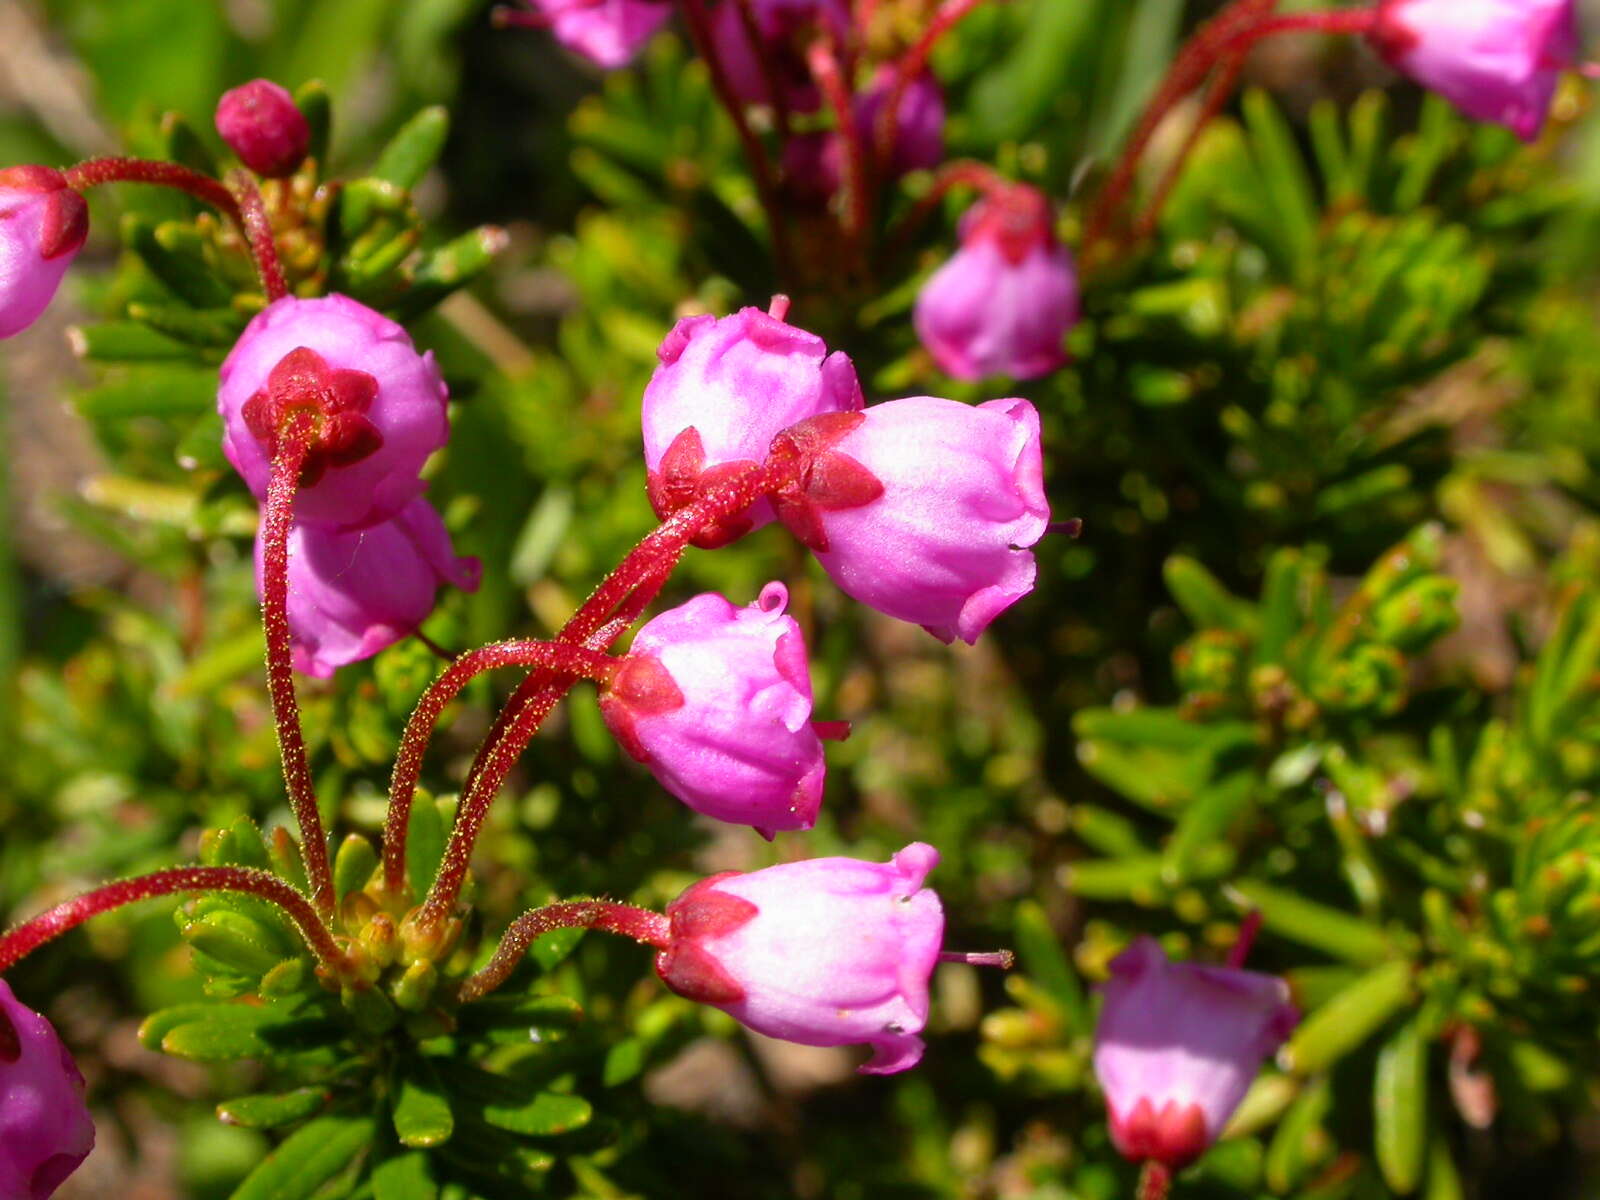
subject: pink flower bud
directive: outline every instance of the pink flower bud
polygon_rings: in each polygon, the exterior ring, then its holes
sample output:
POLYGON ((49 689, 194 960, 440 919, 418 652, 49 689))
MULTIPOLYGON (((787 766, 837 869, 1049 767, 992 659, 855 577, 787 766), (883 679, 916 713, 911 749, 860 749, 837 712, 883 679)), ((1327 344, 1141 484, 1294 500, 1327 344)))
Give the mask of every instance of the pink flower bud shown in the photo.
MULTIPOLYGON (((815 414, 857 410, 864 402, 854 368, 844 353, 828 354, 822 339, 752 307, 720 319, 705 315, 686 318, 677 324, 658 349, 660 363, 645 391, 641 410, 650 500, 657 515, 665 519, 731 470, 764 461, 778 432, 815 414)), ((770 505, 763 499, 695 541, 704 548, 722 545, 773 519, 770 505)))
POLYGON ((337 294, 315 299, 284 298, 273 303, 251 321, 221 367, 218 403, 224 423, 224 452, 259 499, 265 497, 276 436, 283 420, 296 408, 317 413, 317 431, 295 506, 298 521, 334 529, 356 529, 393 518, 424 489, 419 473, 427 457, 448 439, 447 391, 431 354, 419 355, 403 327, 347 297, 337 294))
POLYGON ((287 89, 270 80, 256 79, 224 93, 218 103, 214 119, 218 133, 244 164, 259 175, 269 178, 286 178, 297 170, 309 151, 311 129, 287 89))
POLYGON ((1195 1160, 1216 1141, 1262 1064, 1287 1038, 1299 1020, 1283 981, 1262 973, 1190 963, 1170 963, 1155 940, 1143 936, 1111 963, 1111 978, 1102 988, 1104 1002, 1096 1033, 1093 1067, 1106 1096, 1113 1140, 1121 1153, 1133 1161, 1154 1160, 1176 1170, 1195 1160))
MULTIPOLYGON (((822 799, 825 765, 818 729, 811 719, 812 697, 806 648, 797 622, 783 613, 789 596, 782 583, 769 583, 754 604, 738 609, 720 595, 709 592, 654 618, 640 630, 622 669, 602 693, 601 707, 610 729, 634 758, 648 766, 663 786, 697 811, 724 821, 751 825, 770 839, 775 832, 812 828, 822 799)), ((831 723, 821 730, 833 737, 831 723)))
POLYGON ((1020 399, 998 399, 975 407, 930 396, 874 404, 862 413, 818 418, 784 436, 798 438, 812 464, 798 487, 776 498, 780 519, 811 549, 838 586, 853 598, 891 616, 921 624, 942 641, 973 641, 998 614, 1032 590, 1037 567, 1028 548, 1043 535, 1050 516, 1043 488, 1039 417, 1032 404, 1020 399))
POLYGON ((12 337, 35 322, 52 299, 70 263, 84 244, 88 229, 88 208, 82 196, 69 186, 60 172, 41 166, 20 166, 0 170, 0 338, 12 337))
POLYGON ((724 0, 713 16, 713 32, 717 53, 735 96, 750 104, 771 104, 775 101, 768 81, 771 74, 789 108, 801 112, 814 112, 823 102, 803 55, 804 40, 820 28, 827 28, 837 38, 844 39, 852 23, 845 0, 751 0, 760 46, 752 44, 736 0, 724 0))
POLYGON ((686 997, 718 1007, 758 1033, 807 1045, 869 1044, 874 1055, 860 1070, 884 1075, 914 1067, 925 1049, 919 1036, 929 1012, 928 984, 943 939, 944 917, 938 896, 921 885, 940 857, 932 846, 913 842, 884 865, 835 856, 785 864, 753 872, 716 875, 692 886, 668 907, 672 942, 656 957, 656 970, 668 987, 686 997))
POLYGON ((563 46, 604 68, 616 68, 627 64, 657 30, 668 21, 672 13, 671 0, 528 0, 536 11, 529 20, 549 25, 553 34, 563 46))
POLYGON ((1396 69, 1449 100, 1471 118, 1505 125, 1526 141, 1537 137, 1548 114, 1561 71, 1575 67, 1580 49, 1576 0, 1381 0, 1370 37, 1380 54, 1396 69))
POLYGON ((0 1196, 10 1200, 47 1200, 88 1155, 95 1142, 95 1130, 84 1098, 85 1082, 49 1022, 17 1001, 6 982, 0 979, 0 1196))
MULTIPOLYGON (((425 499, 414 499, 394 518, 359 530, 341 531, 297 523, 290 530, 288 545, 288 615, 293 666, 303 675, 330 678, 338 667, 369 658, 415 631, 433 610, 438 586, 445 582, 472 593, 481 580, 481 565, 476 558, 456 556, 441 517, 425 499)), ((255 544, 258 586, 262 567, 262 542, 255 544)))
POLYGON ((972 380, 1002 374, 1025 380, 1046 375, 1068 361, 1062 340, 1079 316, 1078 290, 1072 257, 1053 235, 1047 199, 1034 188, 1018 185, 998 190, 973 206, 962 221, 960 250, 922 285, 913 318, 919 338, 941 368, 956 378, 972 380))

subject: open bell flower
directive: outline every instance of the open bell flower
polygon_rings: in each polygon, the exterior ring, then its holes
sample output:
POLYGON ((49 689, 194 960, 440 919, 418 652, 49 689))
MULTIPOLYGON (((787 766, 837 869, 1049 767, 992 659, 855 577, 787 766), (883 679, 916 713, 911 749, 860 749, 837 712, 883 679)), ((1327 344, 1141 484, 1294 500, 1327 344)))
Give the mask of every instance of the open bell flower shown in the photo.
POLYGON ((1577 67, 1580 48, 1576 0, 1380 0, 1370 38, 1377 50, 1392 66, 1421 85, 1439 93, 1472 118, 1506 126, 1524 140, 1535 140, 1545 123, 1561 72, 1577 67))
POLYGON ((933 397, 913 397, 870 406, 861 413, 819 417, 783 435, 800 441, 812 465, 796 487, 776 498, 780 518, 816 555, 824 568, 845 594, 887 615, 922 625, 940 640, 973 642, 996 616, 1032 590, 1037 572, 1030 546, 1045 533, 1051 512, 1044 493, 1039 415, 1026 399, 999 399, 975 406, 933 397))
MULTIPOLYGON (((478 589, 482 566, 476 558, 455 556, 444 522, 429 502, 418 497, 392 519, 355 531, 342 531, 295 523, 288 538, 288 616, 293 667, 305 675, 328 679, 339 667, 369 658, 415 631, 433 611, 438 587, 446 582, 468 592, 478 589)), ((263 544, 257 539, 256 560, 259 586, 263 544)))
POLYGON ((623 66, 632 60, 643 46, 671 17, 673 6, 670 0, 528 0, 535 18, 548 25, 556 39, 566 48, 603 68, 611 69, 623 66))
POLYGON ((44 1018, 20 1003, 4 980, 0 978, 0 1196, 8 1200, 47 1200, 88 1155, 95 1142, 95 1130, 84 1098, 85 1082, 52 1026, 44 1018))
POLYGON ((1113 1140, 1121 1154, 1136 1162, 1152 1160, 1174 1171, 1192 1162, 1216 1141, 1266 1059, 1285 1041, 1299 1020, 1282 979, 1251 971, 1168 960, 1156 941, 1143 936, 1110 963, 1111 979, 1102 987, 1103 1005, 1095 1037, 1094 1069, 1106 1097, 1113 1140))
MULTIPOLYGON (((829 354, 821 338, 756 308, 746 308, 726 317, 694 316, 680 320, 658 349, 659 364, 644 393, 641 416, 649 493, 655 513, 663 519, 692 500, 705 487, 734 470, 764 461, 776 433, 818 413, 860 410, 864 399, 853 366, 844 353, 829 354)), ((770 504, 763 499, 696 538, 696 544, 708 548, 721 545, 773 519, 770 504)))
POLYGON ((656 958, 656 972, 674 992, 722 1009, 753 1030, 780 1039, 815 1046, 869 1044, 874 1054, 860 1071, 884 1074, 906 1070, 920 1061, 929 1006, 928 982, 940 953, 945 921, 938 896, 922 884, 940 857, 932 846, 914 842, 882 864, 835 856, 785 864, 752 872, 715 875, 692 886, 668 907, 670 943, 656 958))
POLYGON ((444 445, 448 436, 447 391, 431 353, 419 354, 403 327, 349 297, 337 294, 313 299, 282 298, 252 319, 221 367, 218 405, 224 424, 223 450, 259 499, 265 499, 278 430, 291 411, 302 408, 315 413, 315 431, 295 502, 296 521, 336 529, 357 529, 394 518, 425 489, 419 473, 429 455, 444 445))
POLYGON ((716 593, 703 594, 650 620, 638 633, 618 675, 602 690, 601 707, 608 725, 629 754, 647 766, 665 788, 695 810, 721 820, 750 825, 770 839, 776 832, 812 828, 822 799, 826 763, 817 724, 812 721, 812 692, 807 651, 798 624, 784 612, 788 590, 776 581, 767 585, 756 602, 740 609, 716 593))
POLYGON ((958 379, 975 380, 999 374, 1025 380, 1049 374, 1069 360, 1062 340, 1079 317, 1079 296, 1075 268, 1070 254, 1053 233, 1048 202, 1041 192, 1024 185, 1012 185, 996 190, 973 206, 962 219, 959 250, 925 282, 918 296, 912 318, 919 338, 941 369, 958 379))
POLYGON ((19 166, 0 170, 0 339, 13 336, 33 324, 52 300, 69 265, 85 242, 88 229, 88 208, 82 196, 69 186, 60 172, 43 166, 19 166))

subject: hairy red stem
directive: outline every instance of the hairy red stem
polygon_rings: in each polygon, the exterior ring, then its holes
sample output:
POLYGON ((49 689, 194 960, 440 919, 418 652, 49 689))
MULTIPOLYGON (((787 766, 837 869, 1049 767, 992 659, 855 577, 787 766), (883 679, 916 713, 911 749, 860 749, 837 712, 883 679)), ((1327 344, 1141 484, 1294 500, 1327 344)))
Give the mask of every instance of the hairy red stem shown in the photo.
POLYGON ((619 903, 596 900, 561 902, 528 911, 514 921, 507 929, 489 962, 461 985, 457 998, 461 1004, 469 1003, 496 989, 510 976, 534 939, 553 930, 565 928, 597 929, 630 937, 641 943, 664 949, 670 942, 670 923, 667 917, 653 911, 619 903))
POLYGON ((844 153, 841 187, 845 230, 853 243, 859 244, 870 222, 871 195, 868 183, 866 149, 854 118, 852 98, 844 78, 835 42, 831 34, 824 34, 807 49, 807 62, 813 78, 833 112, 844 153))
POLYGON ((608 679, 618 662, 607 654, 568 644, 520 639, 491 644, 462 654, 435 680, 418 703, 403 733, 393 772, 383 838, 384 884, 391 895, 402 895, 406 885, 406 831, 423 760, 435 724, 446 705, 477 675, 509 665, 537 666, 573 678, 608 679))
POLYGON ((293 679, 287 609, 288 536, 293 522, 293 507, 299 475, 310 447, 311 414, 293 413, 280 430, 261 517, 262 569, 261 599, 266 647, 266 672, 288 797, 300 831, 301 851, 316 908, 325 919, 334 911, 334 889, 324 829, 311 777, 293 679))
POLYGON ((256 183, 249 173, 240 168, 228 172, 227 182, 238 203, 242 228, 266 296, 269 303, 285 297, 289 291, 277 250, 272 226, 256 183))
POLYGON ((1172 1174, 1169 1168, 1163 1164, 1153 1160, 1147 1160, 1143 1165, 1136 1192, 1137 1200, 1167 1200, 1172 1180, 1172 1174))
POLYGON ((899 61, 883 109, 879 112, 876 133, 877 160, 886 171, 892 162, 898 132, 900 108, 909 87, 925 69, 932 52, 939 41, 986 0, 948 0, 934 15, 923 33, 899 61))
POLYGON ((131 879, 111 883, 60 904, 16 926, 0 936, 0 973, 34 950, 97 915, 146 899, 185 892, 233 891, 251 894, 280 907, 295 923, 321 964, 336 971, 346 962, 328 930, 302 894, 279 877, 267 871, 235 866, 190 866, 159 871, 131 879))
POLYGON ((69 186, 78 190, 113 182, 130 182, 169 187, 181 190, 223 212, 243 228, 243 222, 236 199, 222 183, 211 177, 175 163, 139 159, 128 157, 107 157, 87 160, 61 171, 69 186))
POLYGON ((985 194, 1011 185, 1010 181, 986 164, 975 160, 955 160, 940 167, 935 175, 933 184, 927 194, 918 199, 899 221, 887 239, 888 256, 891 260, 906 249, 922 225, 937 209, 948 193, 958 186, 969 186, 985 194))
POLYGON ((786 143, 792 135, 792 122, 788 100, 777 65, 774 61, 768 40, 763 36, 753 0, 733 0, 738 17, 756 59, 770 97, 780 141, 786 143))

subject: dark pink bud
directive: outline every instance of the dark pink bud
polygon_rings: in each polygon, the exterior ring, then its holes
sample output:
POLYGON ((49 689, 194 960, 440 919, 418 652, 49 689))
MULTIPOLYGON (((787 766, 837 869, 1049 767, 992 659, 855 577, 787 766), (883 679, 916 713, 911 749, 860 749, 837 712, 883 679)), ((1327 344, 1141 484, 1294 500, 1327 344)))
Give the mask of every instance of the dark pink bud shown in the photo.
POLYGON ((0 979, 0 1196, 8 1200, 47 1200, 84 1159, 95 1144, 95 1130, 84 1099, 86 1084, 49 1022, 17 1001, 6 982, 0 979))
POLYGON ((88 228, 88 208, 82 196, 68 185, 61 173, 48 167, 31 165, 0 169, 0 338, 10 337, 31 325, 47 307, 67 269, 86 239, 88 228))
POLYGON ((308 123, 287 90, 270 80, 257 79, 226 92, 219 100, 215 115, 215 124, 219 134, 248 168, 265 178, 283 178, 293 174, 304 160, 309 150, 310 134, 308 123))

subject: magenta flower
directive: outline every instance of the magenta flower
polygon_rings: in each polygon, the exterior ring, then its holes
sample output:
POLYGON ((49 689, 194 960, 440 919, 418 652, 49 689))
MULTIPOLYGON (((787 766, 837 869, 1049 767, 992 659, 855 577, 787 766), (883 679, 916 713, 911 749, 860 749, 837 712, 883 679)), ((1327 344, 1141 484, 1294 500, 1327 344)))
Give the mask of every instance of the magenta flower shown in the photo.
POLYGON ((962 220, 960 250, 924 283, 914 309, 914 324, 920 339, 940 368, 956 378, 973 380, 1001 374, 1024 380, 1044 376, 1069 361, 1062 340, 1080 316, 1075 268, 1070 254, 1054 237, 1047 199, 1034 188, 1018 185, 997 190, 973 206, 962 220))
POLYGON ((5 981, 0 978, 0 1196, 8 1200, 47 1200, 87 1156, 95 1143, 95 1130, 85 1100, 85 1082, 48 1020, 19 1003, 5 981))
POLYGON ((335 529, 355 529, 391 519, 424 490, 419 473, 427 457, 448 439, 447 392, 431 353, 419 355, 403 327, 347 297, 338 294, 307 300, 289 297, 274 302, 251 321, 221 367, 218 405, 225 424, 223 450, 259 499, 265 497, 277 430, 291 409, 310 409, 318 415, 316 440, 302 477, 295 510, 298 521, 335 529))
MULTIPOLYGON (((660 363, 645 391, 641 411, 650 500, 657 515, 663 519, 695 498, 703 487, 738 467, 764 461, 776 433, 818 413, 853 411, 862 407, 861 389, 849 358, 842 353, 828 354, 822 339, 757 309, 748 307, 728 317, 694 316, 678 322, 657 351, 660 363)), ((771 506, 763 499, 696 540, 705 548, 722 545, 773 519, 771 506)))
POLYGON ((256 79, 224 93, 217 105, 214 120, 218 133, 244 164, 259 175, 269 178, 283 178, 293 175, 308 154, 310 143, 309 125, 288 91, 270 80, 256 79))
POLYGON ((1214 1143, 1244 1096, 1261 1065, 1287 1038, 1299 1020, 1283 981, 1262 973, 1190 963, 1170 963, 1155 940, 1143 936, 1111 963, 1111 978, 1103 987, 1103 1006, 1096 1033, 1094 1068, 1106 1096, 1113 1139, 1120 1152, 1133 1161, 1154 1160, 1173 1170, 1189 1164, 1214 1143))
POLYGON ((713 876, 690 887, 669 907, 672 941, 656 958, 656 971, 674 992, 720 1008, 758 1033, 807 1045, 869 1044, 874 1051, 862 1072, 884 1074, 906 1070, 920 1061, 925 1045, 919 1037, 929 1011, 928 983, 943 939, 944 917, 937 894, 921 885, 940 857, 934 847, 914 842, 884 864, 834 857, 784 864, 757 871, 713 876))
POLYGON ((1380 54, 1396 69, 1449 100, 1470 117, 1507 126, 1525 141, 1536 139, 1546 119, 1561 72, 1576 66, 1580 47, 1576 0, 1381 0, 1370 37, 1380 54))
POLYGON ((842 40, 850 28, 850 16, 845 0, 753 0, 754 17, 761 41, 759 50, 751 41, 735 0, 724 0, 713 16, 713 32, 717 53, 736 97, 750 104, 771 104, 775 101, 768 83, 769 70, 790 109, 810 113, 821 106, 821 97, 802 54, 803 39, 811 32, 824 27, 842 40))
POLYGON ((35 322, 53 298, 67 269, 87 238, 88 208, 82 196, 69 186, 60 172, 41 166, 19 166, 0 170, 0 338, 12 337, 35 322))
POLYGON ((697 811, 724 821, 751 825, 770 839, 775 832, 812 828, 822 799, 825 765, 819 731, 834 737, 837 725, 811 721, 812 697, 807 651, 798 624, 784 612, 789 594, 781 583, 768 583, 755 603, 739 609, 718 594, 706 593, 653 619, 640 630, 619 674, 602 692, 601 707, 609 728, 633 757, 647 766, 664 787, 697 811))
MULTIPOLYGON (((429 502, 420 498, 411 501, 395 518, 359 530, 341 531, 298 523, 291 527, 288 545, 288 616, 293 667, 301 673, 318 678, 330 678, 338 667, 369 658, 415 631, 434 609, 437 587, 446 582, 468 592, 478 589, 482 566, 476 558, 455 556, 444 522, 429 502)), ((262 560, 262 544, 258 538, 256 549, 258 587, 262 560)))
MULTIPOLYGON (((924 72, 910 82, 901 102, 889 177, 898 177, 911 171, 937 167, 944 157, 943 130, 946 114, 942 91, 931 72, 924 72)), ((784 183, 798 200, 815 203, 824 200, 838 190, 844 175, 844 146, 838 132, 798 134, 785 144, 783 157, 784 183)), ((870 155, 876 151, 877 125, 895 75, 888 66, 879 71, 871 87, 854 98, 856 132, 870 155)))
POLYGON ((915 397, 873 405, 861 414, 819 418, 795 430, 814 462, 800 486, 777 498, 779 518, 811 549, 838 586, 850 596, 890 616, 920 624, 942 641, 973 641, 998 614, 1032 590, 1037 566, 1028 548, 1045 533, 1050 511, 1043 490, 1039 416, 1024 399, 993 400, 975 407, 934 397, 915 397))
POLYGON ((528 21, 548 24, 556 38, 563 46, 604 68, 619 68, 632 60, 649 38, 669 20, 673 9, 670 0, 526 0, 535 10, 528 21))

